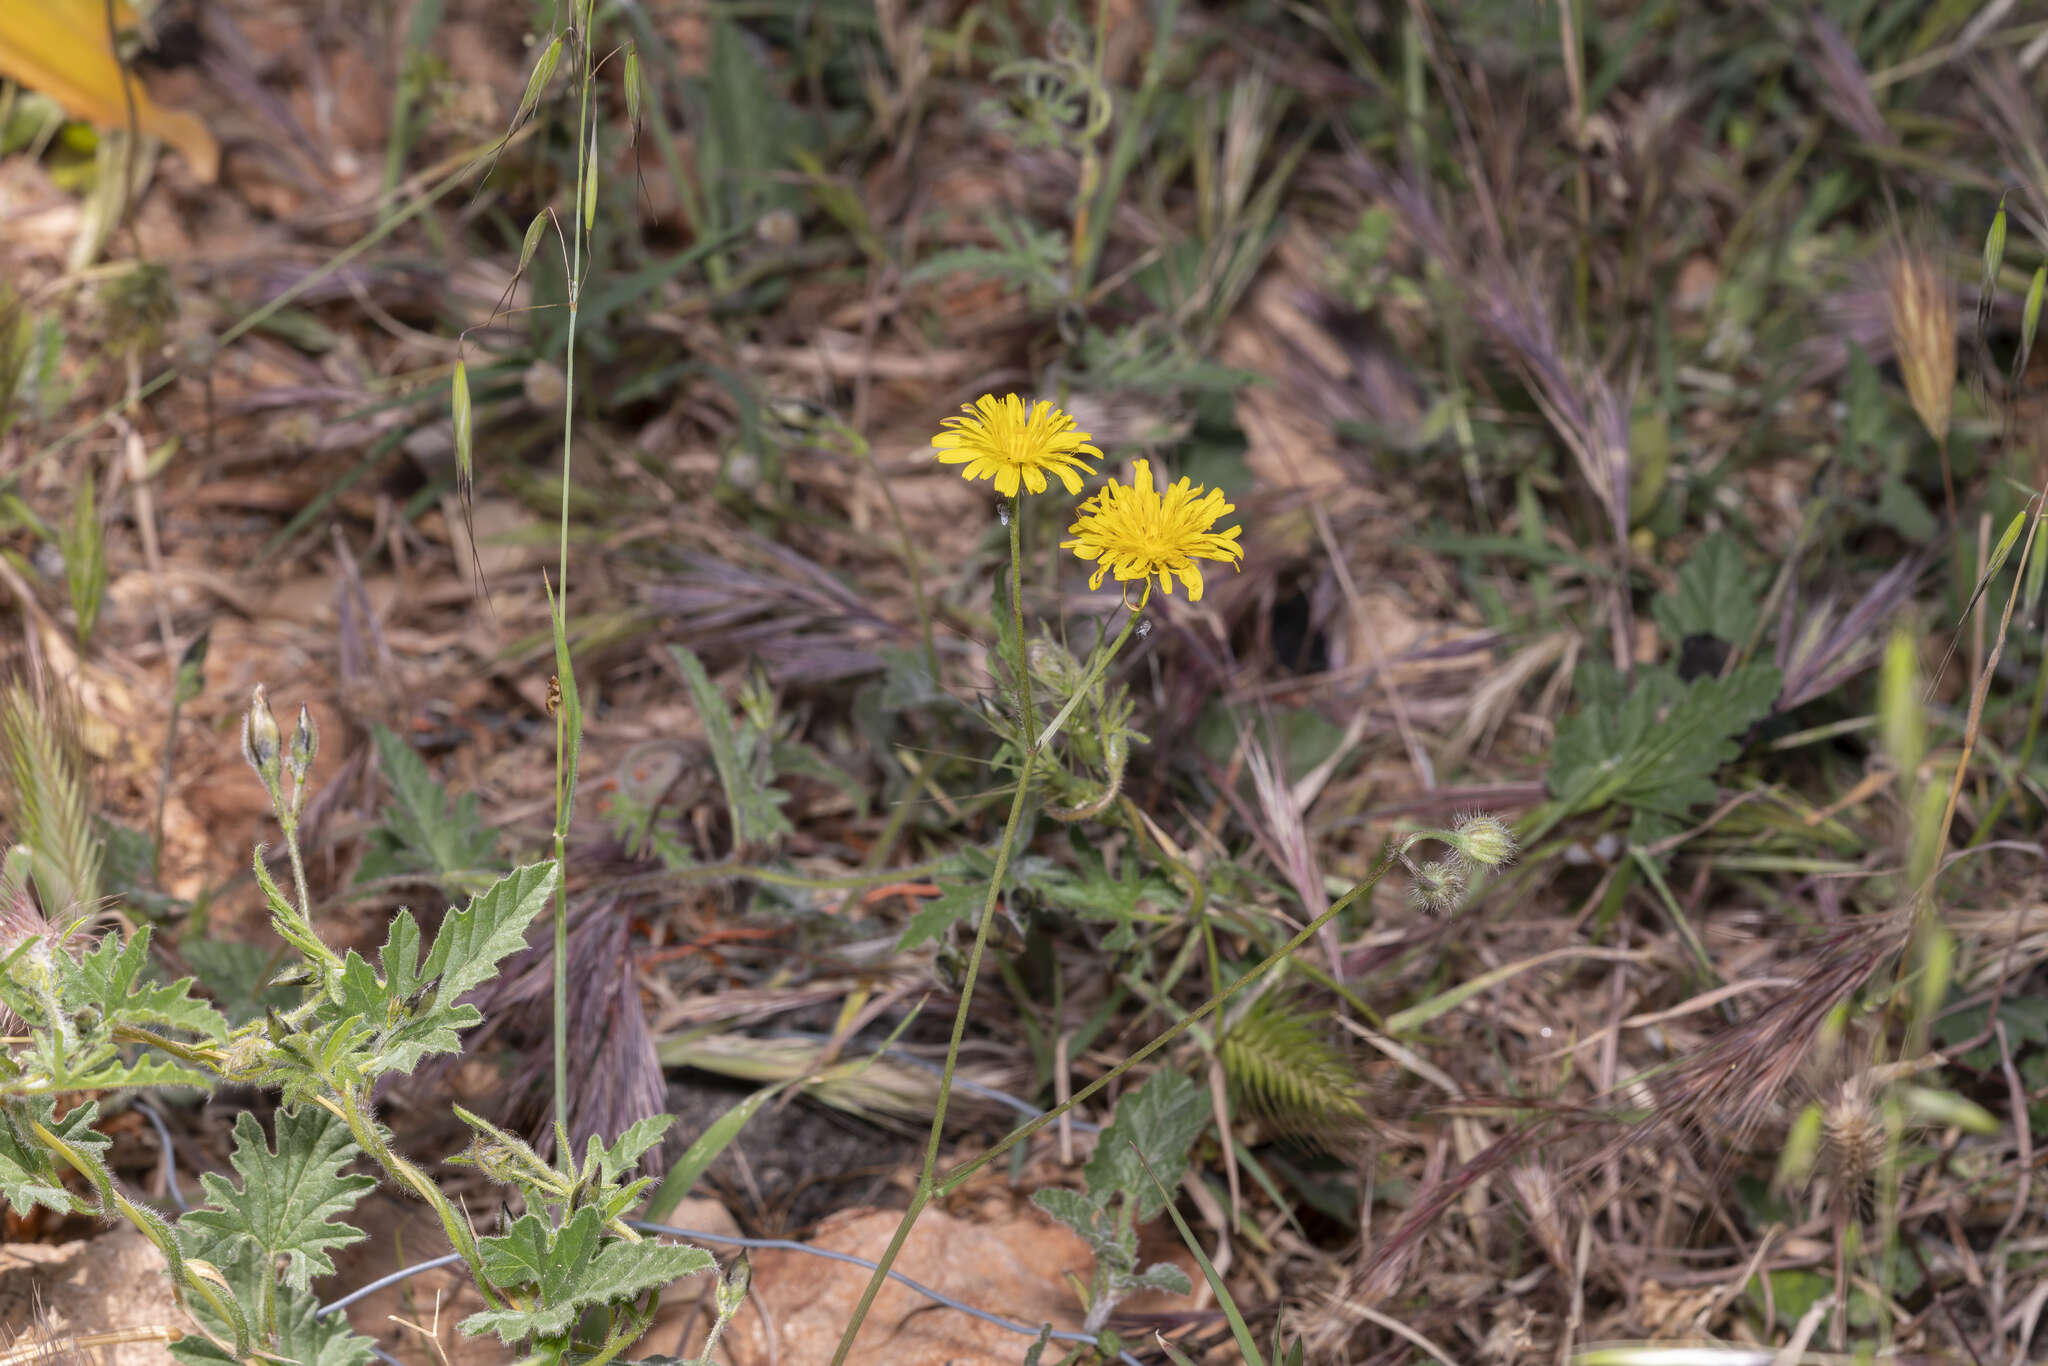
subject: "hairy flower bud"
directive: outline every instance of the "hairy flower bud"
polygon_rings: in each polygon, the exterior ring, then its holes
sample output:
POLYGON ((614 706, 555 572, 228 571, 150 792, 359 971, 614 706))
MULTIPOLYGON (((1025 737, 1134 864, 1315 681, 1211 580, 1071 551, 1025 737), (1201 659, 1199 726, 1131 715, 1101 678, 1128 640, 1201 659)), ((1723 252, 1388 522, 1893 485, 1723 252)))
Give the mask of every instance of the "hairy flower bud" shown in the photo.
POLYGON ((1474 813, 1459 816, 1455 823, 1453 845, 1459 858, 1471 867, 1492 868, 1512 862, 1517 852, 1517 842, 1512 829, 1506 822, 1493 815, 1474 813))
POLYGON ((319 736, 308 707, 302 703, 297 723, 287 759, 287 765, 295 781, 302 784, 305 780, 317 751, 319 736))
POLYGON ((1465 877, 1463 871, 1450 862, 1430 861, 1413 870, 1413 883, 1410 893, 1411 902, 1419 909, 1432 913, 1441 913, 1453 908, 1464 891, 1465 877))
POLYGON ((746 1297, 750 1285, 751 1271, 749 1260, 743 1251, 735 1259, 724 1278, 717 1286, 716 1294, 718 1311, 721 1316, 728 1317, 736 1313, 746 1297))
POLYGON ((1042 637, 1031 642, 1026 651, 1027 668, 1036 679, 1062 694, 1071 694, 1085 676, 1085 672, 1073 654, 1058 642, 1042 637))
POLYGON ((249 710, 245 713, 242 734, 242 745, 245 759, 268 787, 274 787, 279 782, 281 738, 279 728, 268 705, 264 685, 257 684, 249 710))

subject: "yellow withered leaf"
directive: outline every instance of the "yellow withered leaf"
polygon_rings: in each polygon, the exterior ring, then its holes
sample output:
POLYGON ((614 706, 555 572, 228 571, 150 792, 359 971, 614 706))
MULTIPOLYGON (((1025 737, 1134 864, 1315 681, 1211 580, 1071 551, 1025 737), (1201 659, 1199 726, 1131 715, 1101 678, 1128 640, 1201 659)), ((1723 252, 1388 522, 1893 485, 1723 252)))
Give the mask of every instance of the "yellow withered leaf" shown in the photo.
MULTIPOLYGON (((112 51, 103 0, 0 0, 0 73, 53 99, 74 117, 106 129, 127 128, 129 118, 121 68, 112 51)), ((219 146, 203 121, 190 113, 153 104, 139 80, 131 80, 136 123, 142 132, 158 137, 179 151, 202 180, 211 183, 218 176, 219 146)), ((125 0, 116 0, 115 23, 122 28, 135 26, 138 18, 125 0)))

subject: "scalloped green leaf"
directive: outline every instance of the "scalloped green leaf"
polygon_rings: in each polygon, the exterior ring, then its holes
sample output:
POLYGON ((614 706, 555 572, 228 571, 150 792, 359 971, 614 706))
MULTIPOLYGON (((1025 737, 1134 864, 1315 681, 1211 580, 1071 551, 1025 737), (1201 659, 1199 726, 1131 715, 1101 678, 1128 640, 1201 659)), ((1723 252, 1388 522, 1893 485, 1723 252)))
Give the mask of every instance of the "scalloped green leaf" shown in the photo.
POLYGON ((529 1308, 492 1310, 472 1315, 459 1326, 467 1336, 495 1333, 509 1345, 535 1337, 552 1337, 567 1332, 585 1310, 607 1303, 626 1301, 716 1265, 711 1255, 702 1249, 610 1238, 603 1234, 597 1209, 585 1206, 557 1230, 536 1213, 522 1216, 505 1235, 480 1239, 482 1269, 491 1282, 507 1290, 521 1288, 532 1302, 529 1308))
POLYGON ((276 1150, 266 1142, 260 1123, 246 1110, 236 1118, 233 1164, 243 1179, 239 1190, 216 1172, 202 1175, 202 1185, 213 1208, 195 1209, 184 1216, 179 1226, 196 1231, 194 1254, 218 1261, 204 1249, 230 1248, 245 1242, 286 1261, 284 1283, 300 1290, 309 1290, 312 1277, 334 1272, 330 1251, 361 1241, 366 1234, 334 1219, 349 1212, 376 1183, 372 1177, 342 1173, 359 1151, 345 1124, 327 1112, 308 1105, 276 1116, 276 1150))

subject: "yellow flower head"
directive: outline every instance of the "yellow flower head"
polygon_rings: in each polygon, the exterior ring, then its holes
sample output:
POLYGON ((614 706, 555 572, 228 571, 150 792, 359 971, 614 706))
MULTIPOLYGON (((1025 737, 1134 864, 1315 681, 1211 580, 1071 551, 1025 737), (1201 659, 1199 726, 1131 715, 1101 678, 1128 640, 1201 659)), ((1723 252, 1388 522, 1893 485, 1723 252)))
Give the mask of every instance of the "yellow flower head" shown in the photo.
POLYGON ((1001 496, 1016 496, 1020 482, 1033 494, 1045 491, 1047 471, 1061 480, 1070 495, 1080 493, 1081 483, 1077 472, 1095 473, 1078 455, 1100 458, 1102 452, 1090 443, 1090 433, 1075 431, 1073 418, 1047 401, 1035 402, 1028 411, 1021 397, 1011 394, 999 399, 987 394, 962 410, 969 415, 946 418, 941 425, 951 428, 932 439, 942 463, 967 465, 961 474, 969 480, 992 478, 1001 496))
POLYGON ((1161 494, 1155 491, 1148 461, 1137 460, 1136 484, 1127 487, 1113 479, 1082 505, 1069 531, 1074 538, 1060 543, 1082 559, 1096 563, 1089 587, 1099 587, 1106 574, 1113 573, 1118 581, 1148 581, 1155 574, 1168 594, 1176 577, 1187 587, 1190 601, 1200 601, 1204 589, 1198 559, 1237 563, 1242 557, 1239 526, 1218 533, 1211 530, 1216 521, 1235 510, 1218 489, 1204 491, 1183 477, 1161 494))

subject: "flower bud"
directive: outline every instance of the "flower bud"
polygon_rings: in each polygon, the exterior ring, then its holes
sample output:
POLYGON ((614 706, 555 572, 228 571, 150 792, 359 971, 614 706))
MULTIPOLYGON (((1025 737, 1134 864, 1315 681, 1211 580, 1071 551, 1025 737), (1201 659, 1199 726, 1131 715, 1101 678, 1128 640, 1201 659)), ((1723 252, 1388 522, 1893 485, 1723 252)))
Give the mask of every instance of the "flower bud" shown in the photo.
POLYGON ((1459 858, 1471 867, 1492 868, 1512 862, 1517 852, 1517 842, 1511 827, 1497 816, 1475 813, 1460 816, 1455 823, 1453 845, 1459 858))
POLYGON ((1455 906, 1465 888, 1465 877, 1462 871, 1452 863, 1443 861, 1431 861, 1414 870, 1410 898, 1416 908, 1432 913, 1441 913, 1455 906))
POLYGON ((750 1286, 751 1274, 750 1263, 743 1250, 735 1259, 724 1278, 717 1286, 716 1295, 718 1312, 723 1317, 729 1317, 737 1312, 744 1300, 750 1286))
POLYGON ((1079 685, 1085 674, 1073 654, 1058 642, 1042 637, 1031 642, 1026 651, 1027 666, 1033 677, 1062 694, 1069 694, 1079 685))
POLYGON ((254 690, 251 706, 245 714, 242 732, 242 745, 245 759, 267 785, 273 787, 279 782, 281 737, 279 729, 268 705, 264 686, 258 683, 254 690))
POLYGON ((304 783, 317 751, 319 736, 308 707, 302 704, 287 760, 288 767, 296 783, 304 783))

